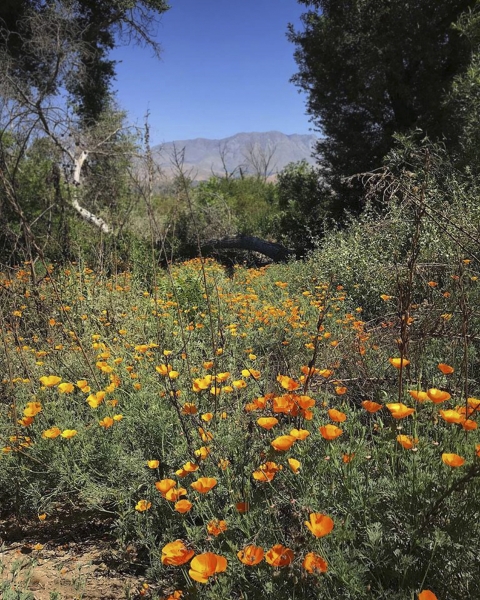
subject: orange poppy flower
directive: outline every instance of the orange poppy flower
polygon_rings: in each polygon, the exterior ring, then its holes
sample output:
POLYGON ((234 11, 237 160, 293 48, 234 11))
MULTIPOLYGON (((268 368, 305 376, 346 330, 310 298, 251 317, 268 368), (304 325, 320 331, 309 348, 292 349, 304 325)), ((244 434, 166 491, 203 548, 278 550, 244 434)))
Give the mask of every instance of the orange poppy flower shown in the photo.
POLYGON ((478 424, 474 421, 470 419, 466 419, 462 424, 462 428, 467 431, 471 431, 476 429, 478 428, 478 424))
POLYGON ((171 502, 176 502, 182 496, 186 495, 187 493, 186 489, 181 487, 177 487, 179 488, 172 488, 167 491, 163 496, 165 499, 171 502))
POLYGON ((415 409, 408 407, 402 403, 391 403, 386 405, 390 411, 393 418, 397 419, 401 419, 406 417, 414 413, 415 409))
POLYGON ((302 566, 307 572, 312 574, 316 571, 323 573, 327 572, 328 568, 327 562, 321 557, 313 552, 309 552, 305 557, 302 566))
POLYGON ((301 462, 294 458, 289 458, 288 461, 289 466, 291 470, 294 474, 297 474, 301 467, 301 462))
POLYGON ((217 519, 212 519, 207 525, 207 530, 210 535, 214 535, 215 537, 219 535, 223 532, 227 530, 227 525, 225 521, 217 519))
POLYGON ((457 454, 453 453, 443 453, 442 456, 442 461, 447 465, 451 467, 460 467, 465 463, 465 459, 457 454))
POLYGON ((271 446, 277 451, 287 451, 293 445, 296 440, 292 435, 283 435, 285 436, 280 436, 271 442, 271 446))
POLYGON ((328 412, 329 417, 332 421, 337 422, 342 422, 346 421, 347 417, 348 416, 344 413, 336 409, 329 409, 328 412))
POLYGON ((154 469, 158 467, 159 465, 159 460, 147 460, 146 463, 149 468, 154 469))
POLYGON ((335 389, 336 394, 339 395, 343 395, 347 392, 348 388, 344 386, 336 386, 335 389))
POLYGON ((47 388, 53 387, 60 383, 61 381, 61 377, 50 375, 52 376, 43 376, 39 379, 43 386, 47 388))
POLYGON ((480 458, 480 443, 478 444, 476 444, 475 448, 475 452, 476 456, 480 458))
POLYGON ((431 591, 429 590, 424 590, 418 594, 418 600, 438 600, 437 596, 431 591))
POLYGON ((289 434, 297 440, 303 440, 307 438, 310 434, 311 433, 307 430, 301 429, 292 429, 289 434))
POLYGON ((439 412, 441 416, 446 422, 451 423, 460 424, 464 422, 465 420, 465 416, 455 410, 440 410, 439 412))
POLYGON ((265 558, 268 563, 272 566, 277 567, 283 567, 289 565, 293 561, 294 557, 293 551, 291 549, 287 548, 280 544, 276 544, 266 553, 265 558))
POLYGON ((107 416, 102 420, 99 421, 99 425, 104 428, 106 429, 112 426, 113 426, 114 422, 113 418, 107 416))
POLYGON ((253 473, 253 477, 255 480, 264 482, 268 481, 272 481, 278 471, 282 469, 282 465, 278 465, 274 462, 270 461, 264 464, 263 464, 253 473))
POLYGON ((410 361, 408 359, 404 358, 389 358, 389 361, 391 365, 398 369, 403 368, 409 365, 410 361))
POLYGON ((433 388, 432 388, 427 391, 427 394, 431 401, 436 404, 441 403, 450 399, 451 395, 447 392, 439 389, 433 388))
POLYGON ((28 402, 26 407, 23 412, 24 416, 28 418, 29 417, 35 417, 38 413, 42 411, 42 407, 40 402, 28 402))
POLYGON ((151 502, 148 501, 143 499, 144 500, 139 500, 134 509, 140 512, 141 512, 149 510, 151 506, 151 502))
POLYGON ((48 439, 53 439, 57 437, 62 433, 60 429, 57 427, 53 427, 51 428, 46 430, 42 433, 42 437, 48 439))
POLYGON ((355 453, 351 453, 347 454, 343 454, 342 457, 342 462, 347 464, 351 462, 355 456, 355 453))
POLYGON ((208 493, 211 489, 217 485, 217 480, 214 478, 206 477, 202 477, 195 481, 190 486, 198 492, 203 494, 208 493))
POLYGON ((469 407, 475 409, 480 409, 480 400, 472 397, 466 399, 469 407))
POLYGON ((429 399, 427 392, 414 390, 410 390, 409 393, 413 398, 419 402, 423 402, 429 399))
POLYGON ((176 540, 165 545, 162 550, 162 555, 161 560, 163 565, 171 565, 178 566, 184 564, 190 560, 194 555, 194 551, 187 548, 181 540, 176 540))
POLYGON ((333 530, 334 526, 334 522, 329 516, 319 513, 311 513, 309 516, 310 521, 306 521, 304 522, 307 527, 315 537, 319 538, 329 534, 333 530))
POLYGON ((250 508, 250 506, 248 502, 241 501, 243 502, 237 502, 235 506, 236 506, 237 511, 242 514, 248 512, 250 508))
POLYGON ((376 402, 370 401, 371 400, 366 400, 362 402, 362 407, 366 410, 371 413, 375 413, 376 412, 382 408, 382 405, 376 402))
POLYGON ((278 420, 274 417, 262 417, 257 420, 257 424, 261 427, 268 430, 272 428, 277 424, 278 424, 278 420))
POLYGON ((413 438, 412 436, 404 435, 398 435, 396 439, 399 444, 405 449, 409 450, 413 448, 414 446, 418 441, 418 440, 413 438))
POLYGON ((164 495, 171 489, 175 487, 176 483, 176 481, 172 479, 164 479, 160 481, 157 481, 155 484, 156 489, 163 495, 164 495))
POLYGON ((329 424, 320 427, 319 430, 323 438, 327 440, 333 440, 343 434, 343 430, 334 425, 329 424))
POLYGON ((293 391, 297 389, 298 389, 300 384, 296 382, 288 376, 278 374, 280 375, 277 376, 277 380, 283 388, 289 391, 293 391))
POLYGON ((182 514, 184 514, 190 511, 193 505, 189 500, 183 499, 184 500, 180 500, 175 503, 174 507, 176 511, 182 514))
POLYGON ((237 556, 242 563, 248 566, 252 566, 256 565, 262 561, 264 556, 264 550, 260 547, 253 545, 248 545, 242 550, 237 553, 237 556))
POLYGON ((447 364, 443 363, 439 363, 438 365, 438 369, 444 374, 450 374, 454 372, 454 368, 447 364))
POLYGON ((208 583, 208 578, 217 573, 224 572, 227 567, 227 560, 222 556, 209 552, 195 556, 192 560, 190 564, 189 574, 192 579, 201 583, 208 583))

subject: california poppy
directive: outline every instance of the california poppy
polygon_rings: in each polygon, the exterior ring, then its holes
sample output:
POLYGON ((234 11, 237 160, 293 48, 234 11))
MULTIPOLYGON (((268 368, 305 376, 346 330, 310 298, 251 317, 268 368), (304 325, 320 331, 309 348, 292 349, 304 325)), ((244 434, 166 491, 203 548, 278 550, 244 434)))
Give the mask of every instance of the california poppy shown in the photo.
POLYGON ((208 492, 217 485, 217 480, 214 478, 205 477, 201 477, 196 481, 191 484, 191 487, 200 493, 204 494, 208 492))
POLYGON ((237 556, 242 563, 248 566, 253 566, 261 562, 264 556, 264 550, 260 547, 253 545, 248 545, 242 550, 237 553, 237 556))
POLYGON ((437 596, 431 591, 429 590, 425 590, 421 592, 420 592, 418 596, 418 600, 438 600, 437 596))
POLYGON ((336 409, 329 409, 328 412, 329 417, 332 421, 337 422, 343 422, 347 419, 347 415, 344 413, 336 409))
POLYGON ((362 402, 362 407, 366 410, 371 413, 375 413, 376 412, 382 408, 382 405, 376 402, 370 401, 371 400, 366 400, 362 402))
POLYGON ((447 364, 443 363, 439 363, 438 366, 439 370, 444 374, 450 374, 454 372, 454 368, 447 364))
POLYGON ((174 507, 176 511, 182 514, 186 513, 190 511, 193 505, 189 500, 185 499, 181 500, 180 500, 175 503, 174 507))
POLYGON ((293 445, 296 440, 292 435, 283 435, 285 436, 280 436, 271 442, 271 446, 278 451, 285 451, 289 449, 293 445))
POLYGON ((389 358, 389 361, 391 365, 398 369, 408 366, 410 362, 408 359, 404 358, 389 358))
POLYGON ((227 530, 227 525, 225 521, 217 519, 212 519, 207 525, 207 530, 210 535, 218 536, 219 535, 226 530, 227 530))
POLYGON ((305 557, 302 566, 307 572, 312 574, 316 571, 323 573, 327 572, 328 568, 327 562, 321 557, 313 552, 309 552, 305 557))
POLYGON ((141 512, 149 510, 151 506, 151 502, 143 499, 138 501, 134 509, 140 512, 141 512))
POLYGON ((460 467, 465 463, 465 459, 457 454, 453 453, 443 453, 442 456, 442 461, 447 465, 451 467, 460 467))
POLYGON ((329 534, 333 530, 334 526, 334 522, 329 516, 319 513, 311 513, 309 516, 310 521, 305 521, 305 524, 307 527, 315 537, 319 538, 329 534))
POLYGON ((209 578, 216 573, 224 572, 227 567, 227 560, 222 556, 209 552, 195 556, 192 560, 190 564, 189 574, 192 579, 201 583, 207 583, 209 578))
POLYGON ((294 555, 292 550, 280 544, 276 544, 266 553, 265 558, 268 563, 272 566, 277 567, 283 567, 289 565, 293 561, 294 555))
POLYGON ((415 409, 408 407, 402 403, 391 403, 386 405, 390 411, 393 418, 397 419, 401 419, 406 417, 414 413, 415 409))
POLYGON ((165 545, 162 549, 162 555, 161 560, 163 565, 173 565, 178 566, 184 564, 190 560, 194 555, 194 551, 187 548, 181 540, 176 540, 165 545))
POLYGON ((321 426, 319 430, 323 438, 329 440, 333 440, 343 434, 343 430, 334 425, 328 424, 327 425, 321 426))
POLYGON ((272 428, 277 424, 278 424, 278 419, 274 417, 261 417, 257 420, 257 424, 261 427, 268 430, 272 428))
POLYGON ((427 394, 431 401, 436 404, 441 403, 451 398, 451 395, 447 392, 439 389, 433 388, 432 388, 427 391, 427 394))

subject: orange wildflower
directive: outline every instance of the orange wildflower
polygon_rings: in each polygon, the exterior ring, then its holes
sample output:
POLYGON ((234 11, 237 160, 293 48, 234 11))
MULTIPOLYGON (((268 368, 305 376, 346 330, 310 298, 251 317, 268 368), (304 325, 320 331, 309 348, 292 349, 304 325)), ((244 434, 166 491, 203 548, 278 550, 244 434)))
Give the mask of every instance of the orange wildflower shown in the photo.
POLYGON ((288 565, 292 563, 294 555, 292 550, 280 544, 276 544, 266 553, 265 558, 268 563, 272 566, 277 567, 283 567, 288 565))
POLYGON ((176 502, 174 506, 175 510, 180 513, 184 514, 190 511, 193 505, 189 500, 185 499, 176 502))
POLYGON ((262 561, 264 556, 264 550, 260 547, 253 545, 248 545, 242 550, 237 553, 237 556, 242 563, 248 566, 252 566, 256 565, 262 561))
POLYGON ((42 437, 48 439, 53 439, 57 437, 62 433, 60 429, 57 427, 53 427, 51 428, 46 430, 42 432, 42 437))
POLYGON ((427 391, 427 394, 431 401, 436 404, 441 403, 450 399, 451 395, 447 392, 439 389, 433 388, 432 388, 427 391))
POLYGON ((398 369, 403 368, 409 365, 410 361, 408 359, 404 358, 389 358, 389 361, 391 365, 398 369))
POLYGON ((49 387, 53 387, 60 383, 61 381, 61 377, 50 375, 52 376, 43 376, 39 379, 43 386, 49 388, 49 387))
POLYGON ((237 502, 235 506, 236 506, 237 511, 242 514, 248 512, 250 508, 250 506, 248 502, 240 501, 242 502, 237 502))
POLYGON ((171 489, 175 487, 176 483, 176 481, 172 479, 164 479, 160 481, 157 481, 155 484, 156 489, 163 495, 164 495, 171 489))
POLYGON ((146 500, 139 500, 135 507, 135 510, 142 512, 149 510, 151 506, 151 502, 150 502, 146 500))
POLYGON ((162 549, 162 555, 161 560, 163 565, 173 565, 178 566, 184 564, 190 560, 194 555, 194 551, 187 548, 181 540, 176 540, 165 545, 162 549))
POLYGON ((207 525, 207 530, 210 535, 214 535, 215 537, 219 535, 223 532, 227 530, 227 525, 225 521, 217 519, 212 519, 207 525))
POLYGON ((429 399, 427 392, 414 390, 410 390, 409 393, 413 398, 419 402, 423 402, 429 399))
POLYGON ((316 571, 323 573, 327 572, 328 568, 327 562, 321 557, 313 552, 309 552, 305 557, 302 566, 307 572, 312 574, 316 571))
POLYGON ((189 574, 192 579, 201 583, 208 583, 208 578, 217 573, 224 572, 227 567, 227 560, 222 556, 209 552, 195 556, 192 560, 190 564, 189 574))
POLYGON ((441 416, 445 421, 449 423, 462 424, 465 420, 465 416, 455 410, 440 410, 439 412, 441 416))
POLYGON ((257 470, 253 472, 253 477, 255 480, 264 482, 268 481, 272 481, 278 471, 282 469, 282 465, 278 465, 274 462, 270 461, 261 465, 257 470))
POLYGON ((307 527, 315 537, 319 538, 329 534, 333 530, 334 526, 334 522, 329 516, 318 513, 312 513, 308 516, 310 520, 304 522, 307 527))
POLYGON ((289 458, 288 461, 289 466, 291 470, 294 474, 297 474, 301 467, 301 462, 294 458, 289 458))
POLYGON ((408 450, 413 448, 414 446, 418 441, 417 439, 412 438, 412 436, 404 435, 398 435, 396 439, 399 444, 402 445, 403 448, 408 450))
POLYGON ((319 430, 323 438, 327 440, 333 440, 343 434, 343 430, 334 425, 328 424, 327 425, 321 426, 319 430))
POLYGON ((429 590, 424 590, 418 594, 418 600, 438 600, 437 596, 431 591, 429 590))
POLYGON ((307 438, 310 434, 311 433, 307 430, 301 429, 293 429, 290 431, 290 435, 294 437, 297 440, 303 440, 307 438))
POLYGON ((300 384, 296 382, 291 378, 287 376, 278 374, 280 375, 277 376, 277 380, 283 388, 289 391, 293 391, 299 388, 300 384))
POLYGON ((294 436, 290 435, 283 435, 285 436, 280 436, 271 442, 271 446, 277 451, 285 451, 289 450, 296 440, 294 436))
POLYGON ((214 478, 206 477, 202 477, 195 481, 190 486, 198 492, 203 494, 207 493, 217 485, 217 480, 214 478))
POLYGON ((376 412, 382 408, 382 405, 378 403, 368 400, 366 400, 362 402, 362 407, 366 410, 371 413, 375 413, 376 412))
POLYGON ((408 407, 402 403, 391 403, 386 405, 390 411, 393 418, 397 419, 401 419, 406 417, 414 413, 415 409, 408 407))
POLYGON ((272 428, 277 424, 278 424, 278 419, 274 417, 261 417, 257 420, 257 424, 261 427, 268 430, 272 428))
POLYGON ((454 368, 447 364, 443 363, 439 363, 438 366, 439 370, 444 374, 450 374, 454 372, 454 368))
POLYGON ((460 467, 465 463, 465 459, 457 454, 453 453, 443 453, 442 456, 442 461, 447 465, 451 467, 460 467))
POLYGON ((336 409, 329 409, 328 412, 329 417, 332 421, 337 422, 342 422, 346 421, 347 417, 348 416, 344 413, 336 409))

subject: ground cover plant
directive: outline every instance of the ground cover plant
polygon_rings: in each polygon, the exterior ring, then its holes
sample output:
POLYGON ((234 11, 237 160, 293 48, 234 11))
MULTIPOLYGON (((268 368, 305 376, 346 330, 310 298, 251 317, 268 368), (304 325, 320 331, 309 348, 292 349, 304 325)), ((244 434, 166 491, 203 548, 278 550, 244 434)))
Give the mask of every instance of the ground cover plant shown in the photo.
MULTIPOLYGON (((358 230, 337 233, 308 262, 251 269, 238 266, 230 278, 216 262, 199 258, 155 273, 148 288, 135 269, 108 275, 84 265, 25 264, 2 274, 2 372, 0 497, 3 514, 34 515, 41 525, 67 512, 106 518, 120 547, 134 547, 150 585, 138 589, 140 595, 161 598, 430 598, 474 598, 480 595, 478 576, 480 442, 477 425, 480 406, 478 379, 478 273, 474 236, 454 216, 457 209, 450 201, 447 218, 458 227, 448 243, 445 224, 429 216, 442 209, 442 189, 465 205, 464 187, 450 176, 440 158, 425 162, 426 153, 409 149, 410 161, 418 161, 415 178, 406 168, 396 173, 395 199, 369 224, 393 242, 381 247, 365 220, 365 255, 359 256, 358 230), (372 272, 368 262, 389 251, 392 263, 372 272), (343 242, 359 262, 356 273, 342 254, 343 242), (328 243, 338 245, 337 264, 328 243)), ((395 161, 381 181, 394 176, 395 161)), ((468 224, 476 228, 474 206, 468 224)))

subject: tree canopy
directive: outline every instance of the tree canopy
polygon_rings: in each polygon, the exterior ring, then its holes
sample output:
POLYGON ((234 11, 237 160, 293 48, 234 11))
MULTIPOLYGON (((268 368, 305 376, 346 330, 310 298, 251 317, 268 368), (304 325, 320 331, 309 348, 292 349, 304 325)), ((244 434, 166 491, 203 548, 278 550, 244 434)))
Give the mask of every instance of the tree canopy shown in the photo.
POLYGON ((115 63, 109 57, 109 53, 118 42, 132 40, 148 44, 158 53, 159 48, 152 35, 155 19, 169 8, 165 0, 3 0, 0 6, 0 50, 4 50, 16 64, 17 73, 21 73, 25 80, 35 85, 47 77, 59 55, 53 55, 45 62, 45 56, 39 56, 38 47, 32 48, 30 42, 34 38, 38 41, 38 35, 34 30, 41 16, 44 27, 57 18, 66 21, 62 33, 65 44, 76 42, 78 50, 77 63, 73 66, 67 89, 72 99, 76 102, 79 115, 88 123, 95 121, 108 105, 112 80, 115 75, 115 63))
MULTIPOLYGON (((454 24, 476 5, 476 0, 328 0, 298 0, 310 9, 302 16, 304 31, 296 31, 290 25, 289 38, 296 46, 295 57, 299 68, 293 82, 307 93, 307 109, 313 123, 324 135, 317 148, 321 161, 329 168, 331 181, 336 189, 341 189, 341 178, 378 167, 393 144, 393 134, 419 129, 431 138, 448 142, 453 106, 443 101, 455 77, 467 70, 474 47, 454 24)), ((348 195, 343 186, 343 204, 356 209, 359 195, 348 195)))

